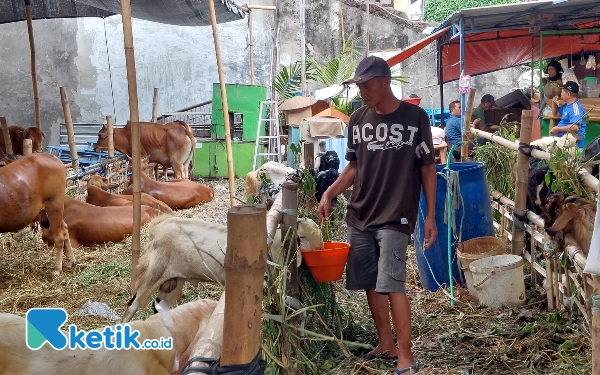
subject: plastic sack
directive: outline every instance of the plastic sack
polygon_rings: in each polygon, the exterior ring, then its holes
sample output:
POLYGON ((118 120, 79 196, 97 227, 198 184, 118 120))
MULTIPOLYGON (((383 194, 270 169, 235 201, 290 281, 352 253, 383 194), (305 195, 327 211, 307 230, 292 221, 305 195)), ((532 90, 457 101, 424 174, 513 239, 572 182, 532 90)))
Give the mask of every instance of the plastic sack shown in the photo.
POLYGON ((459 93, 462 94, 468 94, 470 90, 470 76, 468 75, 461 75, 460 79, 459 80, 459 93))
POLYGON ((562 81, 564 85, 567 81, 573 81, 571 82, 579 83, 579 82, 574 72, 573 68, 568 68, 566 69, 565 69, 562 75, 562 81))
POLYGON ((583 271, 585 273, 589 273, 593 274, 600 275, 600 195, 598 200, 597 198, 597 210, 595 220, 594 229, 590 246, 590 251, 588 255, 585 267, 583 271))
POLYGON ((586 64, 586 69, 596 69, 596 60, 594 55, 592 54, 590 54, 586 64))

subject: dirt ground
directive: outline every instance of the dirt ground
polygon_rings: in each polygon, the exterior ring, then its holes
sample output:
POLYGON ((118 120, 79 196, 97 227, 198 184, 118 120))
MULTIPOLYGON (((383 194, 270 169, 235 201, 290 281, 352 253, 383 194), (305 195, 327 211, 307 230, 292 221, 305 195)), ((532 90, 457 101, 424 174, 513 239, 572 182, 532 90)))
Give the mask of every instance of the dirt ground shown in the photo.
MULTIPOLYGON (((527 305, 518 309, 498 308, 492 309, 478 306, 465 288, 455 288, 457 301, 454 307, 450 306, 449 298, 440 290, 431 293, 421 287, 413 249, 411 248, 408 264, 408 288, 412 309, 414 350, 416 359, 422 366, 421 374, 591 374, 591 350, 589 332, 582 317, 568 312, 546 311, 543 289, 531 286, 527 274, 527 305)), ((69 314, 69 324, 76 324, 82 329, 96 328, 115 323, 104 318, 78 316, 74 314, 88 301, 104 302, 119 314, 124 313, 129 296, 131 239, 118 244, 109 244, 75 250, 76 266, 55 279, 51 276, 52 252, 42 243, 40 233, 29 232, 12 241, 8 235, 0 235, 0 312, 24 316, 28 309, 35 307, 63 307, 69 314)), ((392 374, 394 364, 381 360, 364 361, 361 356, 368 350, 348 349, 352 356, 346 358, 340 351, 324 350, 314 356, 313 360, 319 374, 392 374)), ((334 284, 338 305, 355 328, 351 336, 343 339, 376 345, 376 335, 364 293, 345 291, 342 280, 334 284)), ((196 208, 177 212, 177 216, 194 217, 225 224, 229 200, 226 180, 205 181, 215 187, 215 200, 196 208)), ((219 299, 222 288, 202 283, 199 289, 186 285, 183 302, 199 298, 219 299)), ((143 319, 153 312, 149 306, 137 314, 134 319, 143 319)), ((237 195, 241 196, 243 181, 236 181, 237 195)), ((142 248, 146 233, 142 232, 142 248)))

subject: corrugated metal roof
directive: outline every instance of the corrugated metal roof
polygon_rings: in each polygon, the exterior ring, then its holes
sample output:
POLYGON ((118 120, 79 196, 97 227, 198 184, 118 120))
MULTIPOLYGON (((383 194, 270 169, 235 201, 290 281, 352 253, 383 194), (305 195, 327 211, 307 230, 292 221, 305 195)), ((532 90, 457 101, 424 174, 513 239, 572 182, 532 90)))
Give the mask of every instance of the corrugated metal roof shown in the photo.
POLYGON ((518 28, 530 28, 530 16, 537 16, 536 24, 542 26, 542 30, 552 28, 561 23, 572 24, 595 19, 600 20, 600 0, 569 0, 554 4, 554 0, 541 0, 528 2, 464 9, 455 13, 434 30, 434 32, 452 24, 458 24, 462 16, 465 20, 465 33, 501 28, 505 29, 518 28))
MULTIPOLYGON (((211 24, 209 10, 208 0, 131 0, 132 17, 145 20, 181 26, 203 26, 211 24)), ((32 19, 68 18, 81 17, 106 17, 121 13, 120 0, 31 0, 32 19)), ((0 24, 26 20, 25 5, 23 0, 1 0, 0 5, 0 24)), ((215 0, 215 10, 218 23, 230 22, 244 17, 246 13, 231 0, 215 0)))

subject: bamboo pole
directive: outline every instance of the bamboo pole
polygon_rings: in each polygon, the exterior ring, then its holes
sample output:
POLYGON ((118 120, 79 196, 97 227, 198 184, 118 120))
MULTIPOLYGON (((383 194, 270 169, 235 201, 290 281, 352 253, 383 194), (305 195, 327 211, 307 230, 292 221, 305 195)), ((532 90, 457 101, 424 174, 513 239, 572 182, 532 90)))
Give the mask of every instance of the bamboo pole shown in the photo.
POLYGON ((302 96, 308 96, 306 77, 306 35, 305 12, 306 12, 305 7, 305 0, 300 0, 300 12, 301 34, 301 64, 302 96))
POLYGON ((131 284, 132 290, 135 283, 135 271, 139 257, 140 246, 141 222, 141 187, 140 178, 141 172, 139 115, 138 106, 137 83, 136 76, 132 29, 131 12, 130 0, 121 0, 121 8, 123 28, 128 86, 128 92, 130 113, 131 131, 132 170, 133 184, 133 222, 132 245, 132 261, 131 284))
POLYGON ((12 157, 13 153, 12 144, 9 131, 8 128, 7 122, 5 117, 0 117, 0 125, 2 129, 3 137, 5 146, 6 154, 7 156, 12 157))
POLYGON ((225 80, 224 76, 217 29, 216 17, 214 5, 214 0, 209 0, 209 5, 214 42, 219 78, 224 118, 225 137, 227 157, 228 171, 229 185, 230 203, 231 207, 235 206, 235 189, 234 176, 233 161, 229 115, 227 97, 225 80))
MULTIPOLYGON (((518 145, 515 143, 501 137, 497 135, 490 133, 477 129, 471 128, 470 131, 480 137, 493 141, 510 149, 514 151, 518 151, 518 145)), ((599 193, 599 180, 590 174, 584 169, 580 169, 578 172, 583 181, 587 187, 591 188, 594 192, 599 193)), ((531 155, 536 158, 546 160, 550 159, 551 154, 546 152, 535 149, 531 151, 531 155)))
MULTIPOLYGON (((200 358, 219 358, 222 352, 223 344, 224 310, 225 312, 225 293, 222 293, 221 297, 206 326, 201 330, 197 334, 190 346, 189 352, 185 352, 179 365, 182 366, 191 358, 195 357, 200 358)), ((203 362, 191 362, 189 368, 201 368, 208 367, 210 364, 203 362)), ((203 373, 197 372, 188 372, 189 375, 203 373)))
POLYGON ((32 14, 31 9, 30 0, 25 0, 25 8, 26 12, 28 33, 30 50, 31 70, 31 74, 33 91, 34 101, 35 119, 36 127, 41 130, 41 124, 40 103, 38 89, 37 84, 36 63, 35 48, 33 31, 32 24, 32 14))
POLYGON ((112 116, 108 115, 110 116, 106 116, 107 125, 108 137, 108 154, 109 158, 115 157, 114 156, 114 133, 112 116))
POLYGON ((62 105, 64 114, 66 127, 67 131, 68 141, 72 163, 72 167, 78 170, 79 166, 78 156, 76 148, 75 138, 70 108, 69 102, 66 90, 64 86, 62 86, 58 89, 60 90, 61 100, 62 105))
POLYGON ((465 114, 464 116, 463 131, 461 149, 461 161, 467 161, 468 157, 468 145, 469 141, 468 134, 470 127, 470 121, 472 113, 475 94, 476 90, 474 88, 470 88, 469 94, 467 98, 465 114))
POLYGON ((247 7, 250 11, 252 9, 269 10, 275 10, 277 9, 276 6, 260 5, 252 5, 248 4, 247 7))
POLYGON ((250 76, 250 84, 253 85, 255 84, 254 63, 253 50, 253 42, 252 21, 252 9, 249 9, 248 16, 249 41, 249 54, 250 76))
POLYGON ((546 269, 547 301, 549 310, 553 310, 556 308, 555 303, 554 282, 553 271, 553 260, 549 257, 546 261, 546 269))
POLYGON ((287 181, 282 184, 282 221, 281 239, 288 268, 287 274, 286 295, 293 297, 299 297, 297 258, 297 243, 296 239, 298 199, 298 183, 287 181))
POLYGON ((344 45, 345 47, 345 33, 344 22, 343 13, 343 9, 340 4, 340 21, 341 27, 340 25, 341 31, 342 45, 342 49, 344 45))
POLYGON ((154 88, 153 96, 152 113, 152 120, 151 122, 155 123, 157 122, 158 110, 159 88, 154 88))
POLYGON ((260 348, 263 288, 264 273, 266 269, 267 254, 266 209, 264 205, 239 205, 228 210, 227 217, 227 249, 224 268, 225 272, 225 291, 226 299, 224 317, 223 338, 223 348, 221 360, 221 366, 248 364, 255 358, 260 348))
MULTIPOLYGON (((529 156, 528 156, 519 151, 517 159, 516 174, 515 199, 515 213, 521 216, 525 215, 527 211, 526 202, 527 196, 529 161, 529 156)), ((531 137, 532 115, 532 111, 528 110, 522 110, 520 134, 520 143, 525 147, 529 147, 531 137)), ((512 235, 512 254, 522 256, 525 245, 525 232, 516 225, 514 225, 512 235)), ((472 98, 470 94, 469 100, 472 98)))
POLYGON ((24 139, 23 142, 23 153, 24 157, 26 155, 32 154, 32 140, 30 139, 24 139))
POLYGON ((600 295, 594 295, 592 298, 592 322, 591 326, 592 340, 592 374, 600 374, 600 295))
MULTIPOLYGON (((273 53, 271 67, 271 96, 270 100, 276 100, 276 92, 272 82, 276 77, 278 73, 279 63, 279 50, 278 46, 279 40, 279 23, 278 10, 276 9, 274 15, 274 21, 273 44, 273 53)), ((279 0, 274 0, 277 9, 279 0)))
POLYGON ((370 48, 370 0, 366 0, 366 52, 367 56, 368 56, 370 48))

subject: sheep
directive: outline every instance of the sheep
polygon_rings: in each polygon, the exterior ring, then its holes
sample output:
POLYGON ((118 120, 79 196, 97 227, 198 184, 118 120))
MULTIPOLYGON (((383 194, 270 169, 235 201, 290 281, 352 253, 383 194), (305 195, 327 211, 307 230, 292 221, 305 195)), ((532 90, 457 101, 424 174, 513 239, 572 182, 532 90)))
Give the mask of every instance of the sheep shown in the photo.
MULTIPOLYGON (((123 317, 123 322, 129 322, 139 308, 146 305, 154 291, 159 290, 158 299, 163 300, 170 306, 174 306, 180 299, 185 280, 196 286, 200 282, 225 283, 224 265, 227 242, 227 226, 200 220, 166 216, 158 217, 148 224, 150 236, 136 270, 136 283, 133 289, 134 294, 123 317)), ((300 249, 314 250, 323 247, 323 240, 317 224, 310 219, 300 218, 298 222, 297 233, 300 249)), ((269 251, 269 256, 276 262, 281 262, 282 257, 279 251, 281 234, 279 229, 269 251)), ((297 262, 302 262, 300 256, 297 262)))
POLYGON ((591 239, 593 234, 596 211, 596 206, 594 203, 575 195, 571 196, 567 196, 563 193, 556 193, 548 197, 543 216, 545 223, 545 231, 555 238, 559 249, 567 245, 573 245, 581 249, 587 258, 590 249, 591 239))
POLYGON ((137 330, 141 333, 137 339, 141 342, 147 339, 156 339, 172 337, 173 348, 169 350, 111 350, 104 348, 93 350, 86 349, 64 350, 56 350, 47 344, 34 351, 26 347, 26 320, 18 315, 0 313, 0 375, 26 375, 35 374, 56 375, 71 374, 88 375, 111 374, 148 375, 171 375, 176 372, 175 365, 176 355, 184 352, 191 343, 198 331, 204 330, 218 302, 208 299, 204 299, 184 304, 170 311, 174 325, 174 332, 167 328, 160 315, 155 315, 143 321, 135 321, 130 324, 132 330, 137 330))

